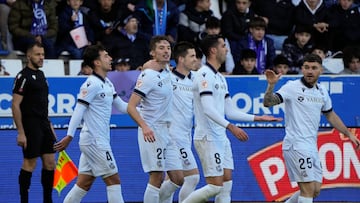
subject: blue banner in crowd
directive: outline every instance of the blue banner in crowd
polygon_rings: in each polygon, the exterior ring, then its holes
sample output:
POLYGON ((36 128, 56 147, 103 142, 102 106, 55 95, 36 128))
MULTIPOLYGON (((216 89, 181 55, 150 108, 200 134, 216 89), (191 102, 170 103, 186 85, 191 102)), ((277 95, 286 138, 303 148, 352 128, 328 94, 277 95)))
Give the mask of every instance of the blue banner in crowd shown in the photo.
MULTIPOLYGON (((360 77, 356 76, 337 76, 323 75, 320 80, 321 84, 328 88, 331 97, 334 110, 339 114, 347 126, 353 127, 360 126, 360 106, 357 101, 360 101, 360 77)), ((230 93, 238 108, 247 113, 260 114, 271 114, 278 117, 284 117, 284 108, 282 104, 271 108, 263 107, 263 98, 267 83, 264 76, 228 76, 227 79, 230 93)), ((56 128, 66 128, 75 105, 81 84, 85 81, 86 77, 50 77, 48 80, 50 89, 49 102, 49 113, 52 121, 56 128)), ((0 129, 9 129, 14 128, 11 113, 12 89, 14 78, 10 77, 0 77, 0 129)), ((126 101, 129 99, 136 81, 139 71, 130 71, 128 72, 110 72, 108 76, 113 82, 119 95, 126 101)), ((113 115, 111 121, 111 127, 136 127, 135 123, 128 115, 113 111, 113 115)), ((253 123, 232 121, 242 127, 284 127, 284 122, 270 123, 253 123)), ((283 76, 275 87, 276 90, 287 81, 298 78, 297 76, 283 76)), ((323 116, 320 125, 322 127, 329 127, 329 124, 323 116)))

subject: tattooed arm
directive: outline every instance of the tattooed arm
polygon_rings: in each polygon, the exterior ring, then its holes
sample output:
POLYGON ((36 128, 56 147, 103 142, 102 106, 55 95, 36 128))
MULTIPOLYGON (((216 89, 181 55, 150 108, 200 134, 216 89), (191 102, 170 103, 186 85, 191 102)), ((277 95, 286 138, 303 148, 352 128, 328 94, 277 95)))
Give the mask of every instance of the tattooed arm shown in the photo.
POLYGON ((264 98, 264 102, 263 102, 265 107, 270 107, 281 103, 282 101, 279 95, 273 93, 275 85, 278 81, 281 75, 282 74, 276 74, 271 70, 267 70, 266 69, 265 74, 268 84, 265 94, 264 98))

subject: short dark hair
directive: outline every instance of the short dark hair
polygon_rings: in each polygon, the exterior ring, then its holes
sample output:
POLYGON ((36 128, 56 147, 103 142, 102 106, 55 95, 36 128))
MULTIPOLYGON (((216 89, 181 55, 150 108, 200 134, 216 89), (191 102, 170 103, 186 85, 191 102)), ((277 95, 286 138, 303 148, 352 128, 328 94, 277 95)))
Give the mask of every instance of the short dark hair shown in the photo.
POLYGON ((254 50, 250 49, 243 49, 241 52, 241 59, 239 60, 250 59, 255 59, 257 58, 257 54, 254 50))
POLYGON ((101 50, 102 51, 105 51, 105 47, 101 44, 97 44, 95 45, 91 45, 85 48, 83 55, 83 60, 85 64, 89 66, 93 69, 95 68, 94 63, 95 60, 99 59, 101 50))
POLYGON ((181 57, 185 57, 189 49, 195 49, 195 46, 191 43, 186 41, 182 41, 175 44, 175 45, 173 49, 173 56, 176 63, 178 63, 178 59, 181 55, 181 57))
POLYGON ((321 57, 316 54, 306 54, 303 59, 302 62, 303 65, 305 62, 316 62, 320 64, 322 64, 322 60, 321 57))
POLYGON ((216 18, 218 17, 212 16, 208 18, 205 24, 205 27, 209 29, 210 27, 210 29, 217 28, 221 28, 221 23, 220 19, 216 18))
POLYGON ((210 54, 210 48, 216 47, 217 46, 219 42, 218 40, 221 38, 224 38, 220 35, 207 35, 202 39, 201 44, 201 49, 205 56, 208 57, 210 54))
POLYGON ((36 47, 44 48, 43 44, 39 42, 35 41, 35 42, 29 44, 26 49, 26 53, 30 52, 30 50, 31 52, 33 48, 36 47))
POLYGON ((360 59, 360 47, 356 46, 348 46, 343 49, 343 59, 344 67, 347 68, 349 67, 349 65, 354 58, 356 58, 360 59))
POLYGON ((276 55, 273 61, 273 65, 275 66, 280 64, 284 64, 289 66, 290 64, 289 60, 283 55, 281 54, 277 54, 279 55, 276 55))
POLYGON ((156 35, 151 38, 149 46, 150 50, 155 50, 156 46, 156 42, 157 43, 164 40, 169 42, 170 45, 170 43, 169 38, 167 36, 163 35, 156 35))
POLYGON ((266 22, 265 21, 262 17, 255 17, 251 19, 249 23, 249 28, 253 28, 260 27, 265 29, 267 26, 266 22))

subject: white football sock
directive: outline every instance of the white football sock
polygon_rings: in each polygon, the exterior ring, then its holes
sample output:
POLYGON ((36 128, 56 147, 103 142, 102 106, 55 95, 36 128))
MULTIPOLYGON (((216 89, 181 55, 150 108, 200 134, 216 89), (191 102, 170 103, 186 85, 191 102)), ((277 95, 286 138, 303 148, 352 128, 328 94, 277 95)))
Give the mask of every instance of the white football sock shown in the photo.
POLYGON ((87 193, 88 192, 79 187, 75 184, 71 190, 69 191, 64 200, 63 203, 80 203, 82 199, 87 193))
POLYGON ((298 199, 298 203, 313 203, 313 198, 309 197, 307 197, 299 196, 298 199))
POLYGON ((228 181, 227 181, 223 183, 223 187, 220 193, 216 195, 215 199, 215 203, 230 203, 231 201, 232 182, 232 180, 228 181))
POLYGON ((160 189, 148 183, 144 194, 144 203, 158 203, 159 201, 159 193, 160 189))
POLYGON ((116 185, 107 186, 106 188, 107 192, 108 203, 124 203, 123 197, 122 194, 121 186, 120 184, 116 184, 116 185))
POLYGON ((300 191, 295 192, 287 201, 284 202, 287 203, 298 203, 298 198, 300 194, 300 191))
POLYGON ((208 184, 207 185, 191 193, 182 203, 190 203, 199 202, 203 202, 207 201, 210 197, 214 197, 215 196, 221 191, 222 187, 223 186, 219 186, 208 184))
POLYGON ((174 200, 172 199, 174 192, 181 186, 179 186, 174 183, 169 179, 165 181, 164 181, 161 186, 160 188, 159 197, 160 202, 165 203, 170 203, 174 200))
POLYGON ((189 196, 190 193, 194 191, 200 179, 200 175, 199 174, 196 174, 192 175, 184 177, 184 182, 180 190, 179 195, 179 203, 183 203, 182 202, 185 198, 189 196))

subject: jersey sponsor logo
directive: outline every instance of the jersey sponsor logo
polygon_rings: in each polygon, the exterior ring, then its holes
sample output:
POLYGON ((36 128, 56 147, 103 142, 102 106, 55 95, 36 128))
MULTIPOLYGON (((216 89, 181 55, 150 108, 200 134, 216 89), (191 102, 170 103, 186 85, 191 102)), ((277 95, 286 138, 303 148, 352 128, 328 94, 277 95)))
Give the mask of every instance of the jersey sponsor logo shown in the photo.
MULTIPOLYGON (((323 183, 322 188, 352 187, 360 188, 360 167, 358 167, 360 163, 360 151, 355 150, 354 146, 349 139, 336 130, 332 130, 318 133, 318 147, 323 173, 323 183)), ((267 201, 282 201, 299 189, 296 183, 290 182, 285 167, 285 163, 282 154, 282 142, 279 142, 259 150, 247 158, 250 167, 254 174, 258 184, 261 189, 263 194, 267 201)), ((360 137, 360 128, 351 128, 350 130, 355 136, 360 137)), ((301 174, 306 177, 306 173, 301 174)))

